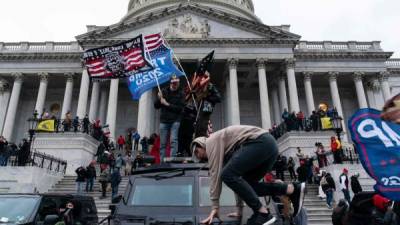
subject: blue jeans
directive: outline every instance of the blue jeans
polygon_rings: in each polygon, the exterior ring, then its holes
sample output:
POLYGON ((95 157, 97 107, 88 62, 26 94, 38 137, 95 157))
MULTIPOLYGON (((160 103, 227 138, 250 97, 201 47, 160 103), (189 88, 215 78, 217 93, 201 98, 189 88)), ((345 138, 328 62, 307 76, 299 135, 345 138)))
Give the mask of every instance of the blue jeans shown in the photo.
POLYGON ((118 192, 118 187, 119 189, 118 185, 116 186, 112 186, 112 195, 111 199, 113 199, 117 196, 118 192))
POLYGON ((92 178, 87 178, 86 185, 86 192, 91 191, 93 191, 94 177, 92 178))
POLYGON ((168 136, 170 133, 171 151, 171 157, 175 157, 177 153, 178 147, 178 133, 180 125, 180 122, 175 122, 171 123, 160 123, 160 157, 162 161, 165 158, 166 154, 166 148, 167 144, 168 136))
POLYGON ((326 201, 329 206, 332 206, 333 192, 333 190, 327 190, 325 194, 326 194, 326 201))
POLYGON ((83 192, 84 187, 85 183, 86 182, 76 182, 77 190, 77 194, 82 194, 83 192))
POLYGON ((350 194, 348 189, 342 189, 342 191, 344 195, 344 197, 349 204, 350 204, 351 200, 350 198, 350 194))
POLYGON ((6 158, 4 156, 0 156, 0 166, 6 166, 6 158))

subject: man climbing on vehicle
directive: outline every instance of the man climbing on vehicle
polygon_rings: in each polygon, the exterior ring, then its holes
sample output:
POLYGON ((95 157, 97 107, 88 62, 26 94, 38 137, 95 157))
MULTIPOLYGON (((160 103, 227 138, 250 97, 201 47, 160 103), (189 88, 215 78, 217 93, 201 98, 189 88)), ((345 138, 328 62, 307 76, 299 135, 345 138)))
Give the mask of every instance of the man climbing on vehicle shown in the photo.
POLYGON ((270 172, 278 156, 278 147, 274 138, 265 130, 257 127, 237 125, 228 127, 214 133, 209 137, 200 137, 195 139, 192 143, 193 155, 198 159, 204 161, 208 160, 210 175, 210 196, 212 203, 212 210, 208 217, 200 222, 206 224, 211 224, 214 218, 219 219, 219 200, 221 193, 223 182, 236 193, 237 198, 237 212, 229 215, 241 218, 243 205, 242 200, 252 209, 254 213, 247 222, 247 225, 269 225, 275 222, 276 218, 271 215, 265 206, 263 206, 258 197, 260 196, 275 195, 280 196, 287 195, 293 204, 294 212, 293 218, 298 214, 302 207, 304 199, 305 189, 305 183, 298 184, 270 183, 259 182, 267 172, 270 172))

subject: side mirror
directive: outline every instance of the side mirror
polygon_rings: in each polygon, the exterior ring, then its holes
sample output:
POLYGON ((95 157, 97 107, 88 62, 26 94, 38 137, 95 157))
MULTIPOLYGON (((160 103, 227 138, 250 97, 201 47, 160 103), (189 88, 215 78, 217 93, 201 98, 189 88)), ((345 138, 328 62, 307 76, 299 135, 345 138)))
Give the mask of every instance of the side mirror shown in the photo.
POLYGON ((56 224, 59 220, 59 216, 57 215, 46 215, 46 217, 45 217, 43 225, 52 225, 56 224))

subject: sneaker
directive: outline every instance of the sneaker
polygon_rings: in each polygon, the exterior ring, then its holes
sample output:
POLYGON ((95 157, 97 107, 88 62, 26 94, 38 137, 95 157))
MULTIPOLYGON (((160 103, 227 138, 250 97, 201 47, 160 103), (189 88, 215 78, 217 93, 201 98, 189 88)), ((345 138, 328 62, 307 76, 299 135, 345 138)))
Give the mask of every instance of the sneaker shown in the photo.
POLYGON ((248 222, 247 220, 247 225, 269 225, 273 224, 276 220, 276 218, 269 213, 256 213, 258 214, 253 214, 253 216, 249 218, 248 222))
POLYGON ((326 204, 326 205, 328 209, 332 209, 332 206, 328 204, 326 204))
POLYGON ((296 183, 293 183, 294 187, 294 191, 289 197, 292 203, 294 211, 293 213, 293 217, 296 217, 297 215, 300 211, 303 205, 305 195, 306 187, 305 183, 304 182, 300 184, 296 183))

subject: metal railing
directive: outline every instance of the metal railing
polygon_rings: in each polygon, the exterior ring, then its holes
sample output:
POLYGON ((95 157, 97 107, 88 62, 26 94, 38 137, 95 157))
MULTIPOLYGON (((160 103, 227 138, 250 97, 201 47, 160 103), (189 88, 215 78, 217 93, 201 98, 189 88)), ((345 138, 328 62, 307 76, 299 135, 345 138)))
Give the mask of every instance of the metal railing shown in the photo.
MULTIPOLYGON (((46 169, 53 172, 65 174, 67 166, 67 161, 55 157, 47 154, 38 152, 37 151, 33 151, 26 155, 22 154, 24 153, 19 153, 12 155, 8 158, 6 166, 14 166, 37 167, 41 168, 46 169)), ((20 151, 22 150, 17 150, 20 151)))
POLYGON ((62 132, 62 133, 66 132, 85 133, 89 134, 93 136, 93 124, 89 122, 86 127, 83 121, 83 119, 79 119, 78 121, 73 120, 75 119, 70 120, 62 119, 39 119, 31 118, 27 120, 29 121, 27 122, 36 123, 33 125, 35 128, 35 132, 42 133, 53 133, 53 132, 57 133, 62 132), (37 131, 37 127, 41 122, 45 121, 49 121, 47 120, 54 120, 54 130, 49 129, 48 131, 38 130, 37 131))

